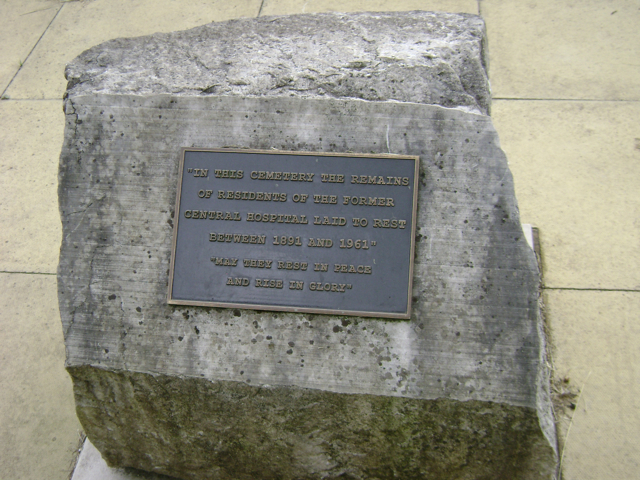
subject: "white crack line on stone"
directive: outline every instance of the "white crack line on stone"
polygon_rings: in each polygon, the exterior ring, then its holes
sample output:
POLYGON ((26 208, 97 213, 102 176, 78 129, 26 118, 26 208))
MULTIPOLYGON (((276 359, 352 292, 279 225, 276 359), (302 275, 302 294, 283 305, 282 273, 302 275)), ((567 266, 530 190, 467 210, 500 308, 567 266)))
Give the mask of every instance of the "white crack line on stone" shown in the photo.
MULTIPOLYGON (((90 208, 93 203, 94 202, 92 202, 87 205, 87 207, 82 211, 82 215, 78 222, 76 226, 72 231, 67 234, 65 240, 68 240, 69 236, 75 232, 82 222, 83 219, 86 214, 87 210, 90 208)), ((75 212, 73 212, 68 215, 71 215, 81 212, 79 211, 75 212)))
POLYGON ((121 320, 122 324, 121 340, 122 353, 121 351, 122 363, 126 371, 128 368, 126 358, 127 345, 126 344, 126 337, 128 333, 126 329, 125 318, 126 313, 124 307, 124 300, 122 296, 120 296, 121 300, 120 301, 120 308, 122 313, 121 320), (125 336, 122 336, 123 332, 125 336))
POLYGON ((390 124, 387 124, 386 137, 386 141, 388 153, 390 154, 391 152, 390 153, 389 136, 390 124))
POLYGON ((499 181, 498 183, 501 184, 509 172, 509 171, 508 167, 506 167, 503 175, 499 181))

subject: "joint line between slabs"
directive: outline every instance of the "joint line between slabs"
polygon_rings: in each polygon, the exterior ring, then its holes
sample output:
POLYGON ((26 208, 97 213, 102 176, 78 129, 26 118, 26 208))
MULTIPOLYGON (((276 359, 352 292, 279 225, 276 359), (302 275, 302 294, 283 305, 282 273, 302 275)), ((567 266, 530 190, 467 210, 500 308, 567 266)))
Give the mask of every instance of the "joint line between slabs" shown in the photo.
POLYGON ((571 291, 582 291, 619 292, 640 293, 640 289, 626 289, 604 288, 591 288, 569 287, 554 287, 542 286, 543 290, 571 291))
POLYGON ((4 98, 7 91, 12 84, 18 74, 26 63, 28 59, 37 46, 56 18, 64 6, 64 4, 62 4, 55 14, 54 16, 42 33, 22 63, 14 75, 11 79, 7 86, 0 95, 0 98, 4 98))
POLYGON ((477 0, 477 5, 478 15, 481 16, 482 16, 481 1, 483 0, 477 0))
POLYGON ((63 102, 62 98, 3 98, 2 101, 4 102, 25 101, 39 101, 37 102, 46 101, 58 101, 63 102))
POLYGON ((261 3, 260 8, 258 13, 257 18, 260 17, 264 6, 264 4, 266 0, 262 0, 261 3))
POLYGON ((53 275, 53 276, 57 275, 56 273, 42 272, 35 272, 15 271, 0 271, 0 274, 14 274, 35 275, 53 275))
POLYGON ((567 102, 633 102, 640 102, 640 100, 632 99, 627 100, 613 99, 587 99, 553 98, 531 98, 499 97, 492 97, 492 100, 507 101, 532 101, 567 102))
POLYGON ((45 11, 53 8, 55 7, 49 7, 41 9, 40 9, 25 13, 18 15, 21 16, 25 16, 30 14, 35 13, 42 11, 45 11))

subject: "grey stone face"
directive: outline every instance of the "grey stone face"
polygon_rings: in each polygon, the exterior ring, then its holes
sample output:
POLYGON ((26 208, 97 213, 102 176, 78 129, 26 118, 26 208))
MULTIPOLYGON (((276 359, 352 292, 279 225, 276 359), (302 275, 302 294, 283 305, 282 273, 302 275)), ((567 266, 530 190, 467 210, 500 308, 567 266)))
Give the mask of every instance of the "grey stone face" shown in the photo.
MULTIPOLYGON (((135 467, 188 479, 460 478, 551 479, 556 466, 555 436, 549 401, 544 339, 538 307, 538 269, 521 230, 511 175, 489 116, 438 106, 415 103, 275 95, 199 95, 185 88, 178 94, 156 94, 176 86, 165 78, 159 86, 145 77, 122 73, 123 64, 115 60, 114 72, 95 73, 89 61, 84 84, 71 84, 65 104, 67 123, 61 159, 59 192, 63 234, 58 280, 60 307, 67 349, 67 368, 74 381, 78 415, 91 440, 110 464, 135 467), (412 317, 409 321, 226 309, 168 306, 166 298, 180 147, 218 148, 231 146, 245 148, 419 155, 421 164, 412 317)), ((240 31, 252 31, 251 20, 126 41, 133 52, 150 42, 169 53, 184 39, 240 24, 240 31)), ((342 19, 340 26, 394 16, 386 15, 318 16, 270 19, 277 24, 342 19)), ((117 40, 87 51, 68 68, 72 78, 84 77, 80 65, 95 53, 123 55, 117 40)), ((477 18, 460 16, 461 25, 477 25, 477 18)), ((415 16, 439 21, 440 14, 419 14, 415 16)), ((445 15, 441 24, 455 23, 455 16, 445 15)))

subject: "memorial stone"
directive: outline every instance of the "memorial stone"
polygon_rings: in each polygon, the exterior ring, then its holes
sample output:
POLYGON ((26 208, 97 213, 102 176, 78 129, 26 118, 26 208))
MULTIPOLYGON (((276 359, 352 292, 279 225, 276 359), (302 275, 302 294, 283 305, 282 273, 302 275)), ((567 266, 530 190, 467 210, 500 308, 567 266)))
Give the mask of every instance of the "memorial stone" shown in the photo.
POLYGON ((67 67, 66 128, 60 163, 59 193, 63 235, 58 276, 60 309, 67 350, 66 367, 73 380, 78 416, 89 438, 110 465, 131 467, 187 479, 553 479, 557 458, 543 326, 539 310, 539 276, 536 260, 522 233, 511 174, 491 121, 484 24, 478 16, 404 11, 399 13, 324 14, 237 20, 203 26, 188 31, 109 41, 84 52, 67 67), (298 188, 273 172, 303 173, 304 185, 298 188), (295 273, 309 257, 329 268, 295 273), (401 162, 418 156, 420 169, 414 179, 401 162), (403 290, 397 282, 408 281, 407 299, 394 304, 403 290), (418 194, 415 214, 402 209, 418 194), (346 254, 349 241, 369 246, 346 254), (414 230, 391 229, 402 220, 414 230), (365 290, 376 293, 362 303, 365 290))

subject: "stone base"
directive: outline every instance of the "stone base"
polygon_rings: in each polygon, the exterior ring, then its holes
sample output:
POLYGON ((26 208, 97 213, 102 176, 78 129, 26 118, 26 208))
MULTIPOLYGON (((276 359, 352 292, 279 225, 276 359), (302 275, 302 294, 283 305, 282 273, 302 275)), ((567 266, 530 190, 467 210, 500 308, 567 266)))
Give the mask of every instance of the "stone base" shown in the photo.
POLYGON ((74 367, 68 369, 74 381, 79 417, 110 465, 134 465, 144 470, 160 472, 186 479, 317 479, 340 478, 363 479, 502 479, 506 480, 552 478, 554 471, 554 453, 541 431, 535 409, 473 400, 464 402, 446 399, 425 400, 362 394, 343 394, 291 386, 252 386, 243 383, 104 370, 93 367, 74 367))

